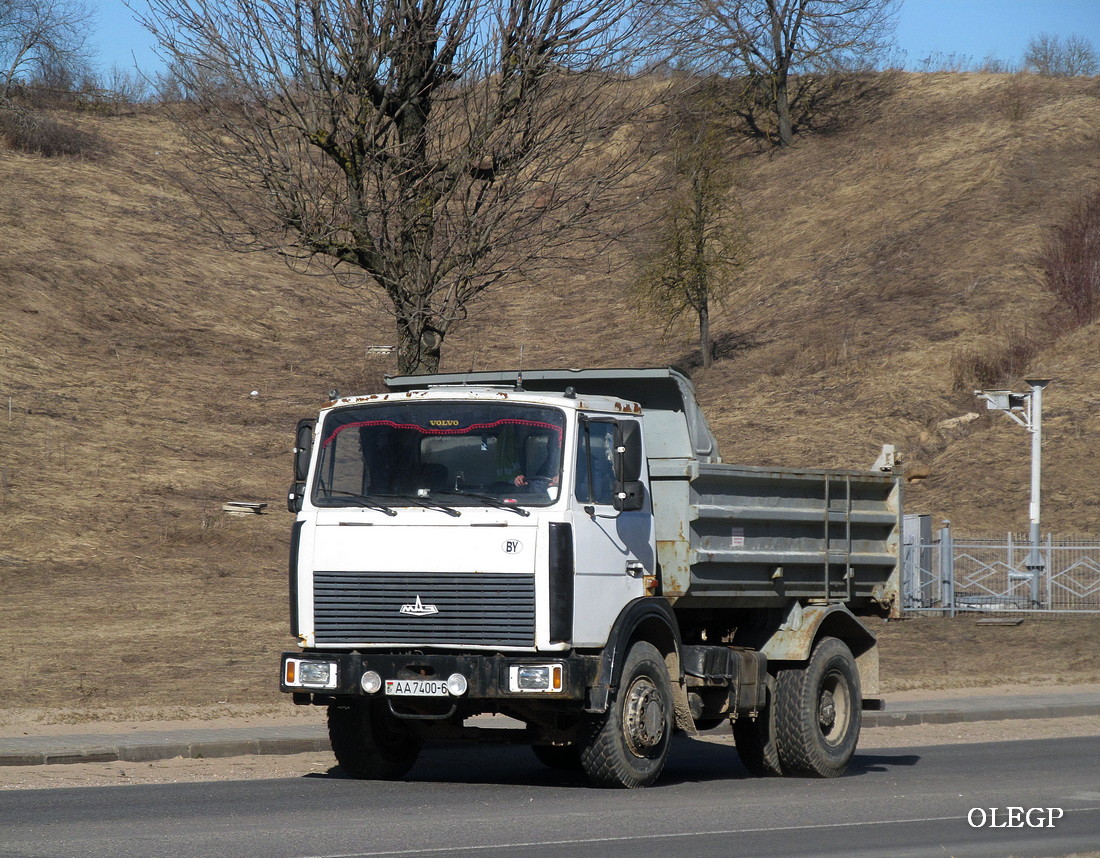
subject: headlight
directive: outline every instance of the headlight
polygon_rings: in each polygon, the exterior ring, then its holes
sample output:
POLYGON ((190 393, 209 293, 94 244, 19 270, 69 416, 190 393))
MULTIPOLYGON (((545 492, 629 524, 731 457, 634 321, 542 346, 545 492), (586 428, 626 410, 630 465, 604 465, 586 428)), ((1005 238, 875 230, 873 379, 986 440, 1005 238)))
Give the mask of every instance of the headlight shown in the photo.
POLYGON ((316 661, 297 659, 286 659, 284 671, 284 681, 287 686, 329 689, 335 688, 337 684, 338 671, 336 662, 316 661))
POLYGON ((562 692, 563 665, 559 664, 547 664, 545 665, 511 665, 509 671, 509 690, 513 692, 562 692))

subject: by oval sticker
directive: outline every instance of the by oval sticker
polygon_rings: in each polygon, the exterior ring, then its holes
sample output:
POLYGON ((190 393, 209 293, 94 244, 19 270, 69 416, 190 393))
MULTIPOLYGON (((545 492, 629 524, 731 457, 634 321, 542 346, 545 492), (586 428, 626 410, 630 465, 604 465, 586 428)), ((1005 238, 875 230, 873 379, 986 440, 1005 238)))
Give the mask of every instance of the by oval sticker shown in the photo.
POLYGON ((506 540, 501 547, 505 554, 517 554, 521 552, 523 548, 522 542, 518 540, 506 540))

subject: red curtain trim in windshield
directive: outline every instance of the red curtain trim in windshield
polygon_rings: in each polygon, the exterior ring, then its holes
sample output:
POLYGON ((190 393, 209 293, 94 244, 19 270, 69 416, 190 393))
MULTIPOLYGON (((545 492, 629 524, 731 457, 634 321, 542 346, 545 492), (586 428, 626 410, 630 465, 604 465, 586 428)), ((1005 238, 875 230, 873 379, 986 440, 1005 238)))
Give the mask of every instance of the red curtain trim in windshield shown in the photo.
POLYGON ((517 425, 548 429, 558 434, 560 444, 562 429, 552 424, 536 421, 517 419, 502 419, 490 423, 474 424, 469 426, 445 429, 424 427, 414 424, 402 424, 388 420, 358 421, 342 425, 334 430, 322 443, 322 447, 327 447, 335 438, 338 434, 346 429, 368 426, 387 426, 397 429, 415 430, 424 434, 438 435, 467 434, 477 430, 487 430, 499 427, 503 425, 517 425))

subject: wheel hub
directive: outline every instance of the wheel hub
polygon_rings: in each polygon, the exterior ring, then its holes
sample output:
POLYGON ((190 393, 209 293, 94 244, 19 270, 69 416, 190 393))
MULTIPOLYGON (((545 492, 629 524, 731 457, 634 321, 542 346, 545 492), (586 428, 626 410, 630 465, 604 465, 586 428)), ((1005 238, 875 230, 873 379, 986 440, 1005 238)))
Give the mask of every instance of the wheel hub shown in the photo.
POLYGON ((826 675, 819 689, 817 715, 820 732, 826 744, 834 746, 843 742, 851 724, 852 714, 852 701, 850 689, 844 677, 839 673, 834 671, 826 675))
POLYGON ((837 713, 835 699, 831 691, 826 691, 822 693, 819 704, 818 715, 819 724, 822 730, 827 734, 832 730, 836 723, 836 719, 837 713))
POLYGON ((624 731, 628 746, 635 755, 642 756, 660 743, 665 734, 665 711, 662 698, 656 686, 649 679, 642 677, 628 689, 625 710, 624 731))

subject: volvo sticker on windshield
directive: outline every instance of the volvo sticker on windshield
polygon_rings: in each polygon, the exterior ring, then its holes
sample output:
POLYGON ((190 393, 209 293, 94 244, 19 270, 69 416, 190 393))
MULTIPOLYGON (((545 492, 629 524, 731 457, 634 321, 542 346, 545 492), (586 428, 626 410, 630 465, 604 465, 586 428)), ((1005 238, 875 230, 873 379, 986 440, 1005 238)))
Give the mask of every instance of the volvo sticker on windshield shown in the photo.
POLYGON ((414 604, 403 604, 398 611, 402 614, 417 616, 426 616, 439 613, 438 608, 432 604, 423 604, 418 593, 414 604))

